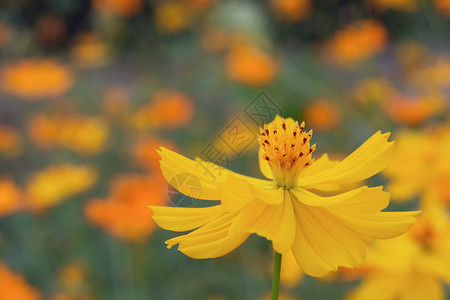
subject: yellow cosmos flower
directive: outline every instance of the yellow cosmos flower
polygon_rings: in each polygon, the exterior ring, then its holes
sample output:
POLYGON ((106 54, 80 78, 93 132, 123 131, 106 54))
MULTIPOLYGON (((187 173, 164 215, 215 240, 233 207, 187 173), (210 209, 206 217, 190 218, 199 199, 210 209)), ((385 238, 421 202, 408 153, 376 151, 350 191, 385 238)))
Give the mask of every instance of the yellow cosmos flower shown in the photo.
POLYGON ((390 163, 384 172, 390 183, 388 189, 392 195, 392 199, 396 201, 403 202, 410 201, 414 196, 419 195, 423 202, 427 202, 440 201, 444 203, 450 204, 450 188, 449 184, 450 178, 450 157, 448 154, 450 151, 450 125, 439 125, 433 128, 428 128, 422 131, 405 130, 397 135, 397 146, 392 159, 390 163))
MULTIPOLYGON (((380 212, 389 204, 389 195, 380 187, 370 188, 365 186, 340 194, 324 196, 320 193, 337 191, 341 185, 363 180, 381 171, 387 164, 392 154, 394 144, 388 141, 389 134, 376 133, 360 147, 341 162, 330 161, 326 154, 313 163, 312 154, 317 146, 309 144, 313 133, 304 131, 304 122, 300 125, 292 119, 284 119, 277 116, 273 122, 264 126, 258 139, 260 146, 259 154, 261 171, 269 180, 257 179, 238 174, 197 158, 193 161, 162 147, 160 151, 162 175, 170 182, 178 174, 190 174, 201 182, 201 193, 196 198, 207 200, 220 200, 222 204, 203 208, 167 207, 150 206, 154 213, 153 218, 159 226, 167 230, 180 231, 196 230, 166 241, 169 248, 177 244, 180 251, 193 258, 213 258, 227 254, 246 240, 251 233, 255 233, 272 241, 274 250, 282 255, 291 250, 298 265, 308 275, 321 277, 340 266, 349 267, 357 266, 365 259, 366 243, 374 239, 386 239, 395 237, 405 232, 415 220, 416 212, 380 212), (205 170, 205 166, 220 171, 216 177, 211 177, 205 170)), ((174 187, 186 195, 193 195, 192 186, 186 184, 174 187)))
POLYGON ((427 204, 422 215, 406 234, 388 241, 376 241, 369 249, 366 262, 362 265, 367 271, 367 275, 360 286, 346 298, 350 300, 357 300, 361 299, 368 300, 374 299, 391 300, 419 300, 423 299, 438 300, 445 300, 445 294, 441 283, 450 284, 450 222, 449 215, 441 203, 436 202, 427 204))
POLYGON ((80 166, 68 164, 62 164, 60 165, 52 165, 32 175, 28 181, 26 186, 27 202, 31 209, 39 211, 53 206, 58 204, 67 198, 82 192, 90 188, 97 181, 97 173, 93 168, 86 166, 80 166))

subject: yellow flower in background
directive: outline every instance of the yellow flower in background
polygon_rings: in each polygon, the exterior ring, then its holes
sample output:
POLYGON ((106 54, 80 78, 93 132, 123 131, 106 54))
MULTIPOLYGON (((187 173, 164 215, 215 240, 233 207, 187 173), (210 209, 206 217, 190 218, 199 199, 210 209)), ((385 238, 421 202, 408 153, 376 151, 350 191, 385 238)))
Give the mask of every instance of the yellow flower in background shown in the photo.
POLYGON ((28 119, 28 132, 31 139, 41 148, 47 149, 59 146, 68 148, 78 153, 86 155, 91 155, 99 153, 105 148, 106 142, 109 136, 109 128, 107 123, 102 117, 71 116, 59 115, 53 116, 42 114, 37 114, 28 119))
POLYGON ((154 16, 154 20, 156 28, 160 31, 164 33, 171 34, 177 33, 186 29, 189 27, 194 19, 194 12, 191 6, 184 1, 165 1, 160 3, 155 7, 154 16))
POLYGON ((84 34, 77 36, 73 45, 72 44, 71 53, 72 58, 76 64, 80 67, 85 68, 91 68, 100 67, 106 65, 110 59, 108 51, 109 50, 105 42, 101 40, 99 36, 94 33, 84 33, 84 34))
POLYGON ((292 251, 289 251, 283 255, 283 258, 281 264, 281 275, 280 279, 282 284, 287 287, 293 287, 299 283, 303 277, 304 274, 297 263, 293 254, 292 251))
MULTIPOLYGON (((58 276, 58 285, 64 293, 74 297, 67 297, 67 299, 90 299, 90 297, 85 297, 86 293, 88 289, 88 268, 85 262, 81 261, 71 261, 63 266, 60 270, 58 276)), ((64 299, 62 294, 60 294, 60 299, 64 299)), ((58 299, 56 295, 54 298, 58 299)))
POLYGON ((8 126, 0 126, 0 156, 13 157, 17 156, 21 152, 22 148, 22 139, 19 132, 15 129, 8 126))
POLYGON ((9 269, 4 263, 0 262, 0 299, 5 300, 36 300, 40 299, 39 292, 33 287, 28 284, 23 276, 9 269))
POLYGON ((79 118, 75 117, 75 118, 66 120, 63 124, 64 131, 60 129, 59 143, 64 146, 76 152, 88 155, 96 154, 104 150, 109 134, 109 127, 103 118, 99 117, 83 117, 79 118))
POLYGON ((203 208, 164 207, 150 206, 154 213, 153 218, 160 227, 174 231, 193 231, 166 241, 168 248, 178 244, 178 250, 193 258, 213 258, 227 254, 246 240, 251 233, 255 233, 272 241, 274 250, 282 255, 291 250, 301 269, 308 275, 322 277, 341 266, 350 267, 358 266, 365 258, 366 244, 374 239, 389 239, 404 233, 415 220, 416 212, 381 212, 389 203, 389 195, 382 191, 382 187, 369 188, 365 186, 340 194, 330 194, 339 189, 341 185, 361 181, 378 173, 386 166, 393 152, 393 143, 387 141, 390 134, 377 132, 356 150, 341 162, 329 160, 326 154, 314 162, 312 154, 316 146, 309 144, 313 133, 304 131, 304 122, 300 125, 292 119, 284 119, 277 116, 273 122, 264 126, 258 139, 260 146, 259 154, 261 171, 269 180, 253 178, 238 174, 197 158, 194 161, 161 147, 161 169, 165 178, 170 182, 179 174, 187 174, 201 182, 201 190, 188 185, 173 186, 183 194, 205 200, 220 200, 222 204, 203 208))
POLYGON ((72 74, 69 69, 56 60, 48 59, 24 59, 16 63, 4 66, 0 73, 0 85, 2 90, 13 95, 21 97, 29 101, 33 101, 42 98, 61 96, 67 92, 74 84, 74 79, 72 74))
POLYGON ((20 189, 13 181, 6 179, 0 179, 0 217, 10 214, 18 210, 21 205, 22 193, 20 189))
POLYGON ((445 209, 433 202, 425 208, 423 213, 411 228, 408 233, 394 239, 386 241, 376 241, 369 250, 367 260, 363 265, 367 270, 367 274, 361 285, 349 295, 348 299, 353 300, 420 300, 424 299, 441 300, 445 298, 441 282, 450 283, 450 227, 449 216, 445 209))
POLYGON ((410 81, 412 85, 417 86, 429 91, 433 91, 436 89, 444 89, 450 87, 450 59, 446 57, 437 57, 433 63, 426 61, 422 65, 418 66, 411 72, 407 74, 410 81))
POLYGON ((367 104, 372 102, 377 103, 385 103, 386 99, 390 97, 396 93, 395 89, 387 79, 383 78, 372 78, 370 79, 366 79, 361 81, 356 85, 353 93, 356 100, 363 104, 367 104))
POLYGON ((383 24, 375 20, 369 20, 358 21, 338 31, 327 44, 325 47, 325 54, 327 58, 342 64, 350 64, 359 62, 381 52, 387 43, 387 31, 383 24))
POLYGON ((267 53, 253 45, 238 43, 229 50, 226 58, 225 65, 227 74, 232 80, 252 86, 264 86, 270 84, 274 79, 278 73, 280 66, 276 59, 271 54, 267 53))
POLYGON ((433 128, 423 131, 414 131, 410 130, 399 133, 396 138, 397 142, 397 146, 390 164, 385 170, 384 174, 390 181, 388 188, 394 201, 406 201, 411 200, 414 196, 419 195, 423 197, 422 201, 442 201, 450 205, 450 155, 450 125, 445 125, 439 127, 433 128))
POLYGON ((32 210, 39 210, 54 206, 60 203, 67 198, 87 190, 97 181, 97 173, 93 168, 86 166, 80 166, 68 164, 50 166, 32 175, 28 180, 26 185, 27 203, 32 210))

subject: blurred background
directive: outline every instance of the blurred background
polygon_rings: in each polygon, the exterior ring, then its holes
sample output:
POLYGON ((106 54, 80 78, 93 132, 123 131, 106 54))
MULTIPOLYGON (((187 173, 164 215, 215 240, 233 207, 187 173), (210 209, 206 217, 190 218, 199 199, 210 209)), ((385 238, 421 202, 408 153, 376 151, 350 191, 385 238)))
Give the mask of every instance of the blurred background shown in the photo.
POLYGON ((427 291, 429 299, 445 299, 446 283, 450 282, 450 253, 447 208, 450 203, 450 128, 449 124, 450 60, 450 0, 280 0, 250 1, 188 0, 0 0, 0 300, 48 299, 53 300, 136 300, 153 299, 186 300, 267 299, 271 286, 272 251, 270 242, 256 236, 225 257, 211 260, 192 260, 174 249, 166 250, 164 241, 177 235, 156 228, 147 205, 202 206, 201 200, 183 198, 168 186, 159 169, 156 148, 162 145, 188 157, 203 156, 235 171, 259 177, 256 138, 239 145, 238 152, 223 144, 222 133, 244 127, 252 138, 263 120, 269 122, 275 113, 306 122, 314 131, 313 142, 317 142, 317 153, 329 153, 335 159, 343 158, 378 130, 390 131, 397 142, 397 151, 388 170, 367 183, 385 185, 393 200, 389 210, 423 209, 425 217, 409 232, 407 244, 388 244, 386 253, 357 270, 342 270, 321 280, 305 277, 287 257, 283 266, 283 299, 372 299, 364 292, 378 296, 398 283, 394 299, 413 299, 410 292, 427 291), (388 278, 389 287, 376 277, 388 278), (400 260, 403 266, 393 267, 400 260))

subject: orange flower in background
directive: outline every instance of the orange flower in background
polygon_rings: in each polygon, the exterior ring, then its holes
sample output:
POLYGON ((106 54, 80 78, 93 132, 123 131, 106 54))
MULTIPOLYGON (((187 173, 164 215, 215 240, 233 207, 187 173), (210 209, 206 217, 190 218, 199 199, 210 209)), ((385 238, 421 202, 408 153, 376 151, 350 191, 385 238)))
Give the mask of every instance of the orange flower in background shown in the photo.
POLYGON ((85 33, 80 35, 76 38, 74 43, 71 49, 71 55, 75 63, 79 66, 85 68, 101 67, 108 63, 109 57, 108 48, 106 44, 101 40, 99 36, 94 33, 85 33))
POLYGON ((72 74, 69 69, 56 60, 48 59, 23 59, 17 63, 8 65, 3 67, 0 73, 0 79, 1 89, 6 92, 16 96, 23 97, 25 100, 32 101, 42 98, 62 96, 74 85, 74 79, 72 74))
POLYGON ((280 66, 273 56, 257 48, 256 46, 239 44, 232 47, 226 58, 226 70, 227 74, 232 80, 252 86, 264 86, 269 84, 273 81, 279 70, 280 66))
POLYGON ((445 15, 450 16, 450 0, 433 0, 433 4, 436 9, 445 15))
POLYGON ((36 300, 40 299, 39 292, 33 287, 28 284, 23 276, 9 269, 5 264, 0 262, 0 300, 36 300))
POLYGON ((97 173, 93 168, 86 166, 79 166, 67 164, 50 166, 32 175, 28 180, 26 185, 27 203, 32 210, 42 210, 56 205, 68 198, 72 196, 85 191, 91 187, 97 181, 97 173))
POLYGON ((409 97, 405 95, 398 94, 397 96, 388 100, 384 105, 385 110, 391 118, 391 119, 400 124, 415 125, 422 123, 433 116, 443 112, 444 104, 445 101, 443 97, 439 95, 433 95, 421 97, 409 97))
POLYGON ((37 40, 42 44, 48 47, 57 47, 61 45, 67 38, 68 30, 65 20, 60 16, 56 14, 50 13, 45 13, 39 15, 34 25, 34 34, 37 40))
POLYGON ((105 120, 100 117, 70 116, 61 115, 51 116, 43 114, 36 114, 30 118, 27 125, 30 138, 36 143, 38 147, 45 149, 53 148, 58 146, 67 148, 79 153, 86 155, 92 155, 101 152, 105 147, 109 134, 109 128, 105 120))
POLYGON ((101 227, 110 234, 123 239, 133 241, 140 241, 150 235, 155 229, 155 224, 151 217, 152 215, 149 211, 145 209, 148 205, 160 205, 165 203, 166 198, 167 186, 164 181, 159 177, 155 177, 132 175, 124 175, 115 180, 112 184, 110 194, 107 199, 94 199, 87 203, 84 210, 87 219, 93 224, 101 227))
POLYGON ((375 20, 365 20, 363 21, 359 21, 350 25, 345 28, 340 30, 336 33, 325 47, 325 53, 328 58, 339 63, 348 64, 359 62, 381 52, 385 47, 387 43, 387 31, 383 24, 375 20))
POLYGON ((59 142, 59 138, 61 126, 60 122, 63 121, 60 119, 52 118, 44 114, 36 114, 30 118, 27 125, 28 129, 28 133, 31 139, 35 142, 38 147, 43 148, 51 148, 56 146, 59 142))
POLYGON ((99 12, 108 15, 130 16, 135 15, 142 10, 143 6, 143 0, 91 0, 92 6, 99 12))
POLYGON ((12 157, 16 156, 21 152, 22 148, 22 139, 18 131, 8 126, 0 126, 0 156, 12 157))
POLYGON ((159 170, 159 163, 160 157, 157 153, 156 149, 162 145, 167 148, 175 151, 177 148, 172 141, 165 140, 161 140, 157 138, 147 138, 139 140, 134 146, 132 150, 134 159, 139 165, 149 169, 150 170, 159 170))
POLYGON ((213 53, 217 53, 226 50, 230 44, 233 35, 226 30, 221 28, 206 28, 202 33, 201 42, 204 49, 208 51, 213 53))
POLYGON ((10 40, 12 35, 12 31, 10 27, 7 23, 1 22, 0 23, 0 48, 1 48, 9 43, 10 40))
POLYGON ((417 195, 422 196, 422 202, 443 202, 450 205, 450 155, 450 129, 449 125, 446 125, 429 129, 425 131, 404 131, 398 134, 396 140, 396 148, 392 160, 383 173, 390 181, 388 188, 393 200, 398 201, 408 201, 417 195))
POLYGON ((182 93, 174 90, 162 90, 156 94, 152 104, 151 109, 153 113, 157 123, 161 125, 166 127, 173 128, 181 126, 186 125, 190 122, 193 116, 194 112, 194 103, 189 97, 182 93))
POLYGON ((0 179, 0 217, 10 214, 16 211, 20 208, 20 202, 22 198, 22 193, 18 186, 14 185, 16 184, 10 180, 4 179, 0 179))
POLYGON ((53 296, 52 300, 92 300, 97 299, 89 296, 70 296, 59 293, 53 296))
MULTIPOLYGON (((428 47, 422 43, 417 41, 411 40, 398 41, 394 46, 395 56, 395 60, 398 61, 403 69, 403 75, 409 77, 411 73, 414 74, 423 70, 424 69, 433 68, 429 65, 433 58, 433 55, 428 47)), ((429 80, 427 77, 427 84, 429 84, 429 80)))
POLYGON ((419 5, 419 4, 418 0, 369 0, 372 5, 376 8, 380 10, 385 10, 390 9, 403 12, 413 12, 417 10, 419 5))
POLYGON ((275 14, 279 19, 290 22, 300 21, 308 17, 311 11, 311 0, 271 0, 270 3, 273 10, 275 14))
POLYGON ((164 127, 173 129, 178 127, 187 125, 192 119, 194 112, 194 103, 187 95, 175 90, 165 89, 156 93, 152 102, 138 109, 133 115, 131 119, 133 126, 137 129, 164 127))
POLYGON ((327 131, 332 129, 340 123, 341 119, 341 114, 339 106, 337 102, 331 100, 325 99, 316 99, 306 106, 304 111, 305 121, 318 131, 327 131))
POLYGON ((131 91, 124 87, 118 86, 109 86, 105 91, 101 104, 103 112, 109 117, 113 118, 117 118, 123 120, 128 116, 130 107, 131 95, 131 91))

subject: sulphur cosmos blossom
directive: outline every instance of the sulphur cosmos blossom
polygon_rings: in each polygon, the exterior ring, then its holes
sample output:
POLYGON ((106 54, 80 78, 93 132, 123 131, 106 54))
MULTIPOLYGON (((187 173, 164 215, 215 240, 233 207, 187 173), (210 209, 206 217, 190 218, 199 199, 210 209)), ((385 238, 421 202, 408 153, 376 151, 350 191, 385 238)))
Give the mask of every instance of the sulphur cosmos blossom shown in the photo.
MULTIPOLYGON (((200 180, 202 189, 197 198, 205 200, 220 200, 221 204, 203 208, 167 207, 150 206, 154 213, 153 218, 160 227, 174 231, 193 231, 166 241, 168 248, 178 244, 178 250, 191 257, 199 259, 219 257, 228 253, 245 241, 253 232, 272 241, 274 250, 281 255, 291 251, 300 268, 308 275, 321 277, 341 266, 348 267, 358 266, 365 258, 367 243, 375 239, 388 239, 401 235, 414 223, 417 212, 380 212, 389 204, 389 195, 379 187, 372 188, 365 186, 343 193, 336 193, 342 185, 363 180, 381 171, 387 164, 392 154, 394 144, 388 141, 389 133, 376 133, 355 151, 342 161, 331 161, 326 154, 315 161, 311 156, 317 145, 310 145, 312 131, 305 131, 304 122, 300 125, 292 119, 284 119, 277 116, 273 122, 263 127, 258 138, 260 146, 259 156, 261 172, 268 180, 254 178, 235 173, 199 159, 191 160, 162 147, 160 151, 162 173, 169 182, 176 176, 183 173, 191 174, 200 180), (212 170, 220 170, 214 178, 204 170, 206 165, 212 170)), ((176 186, 182 194, 191 195, 191 185, 176 186)))
POLYGON ((446 299, 443 283, 450 284, 450 219, 444 203, 436 202, 422 203, 423 211, 417 221, 406 234, 387 241, 377 241, 369 246, 367 258, 361 269, 365 270, 366 275, 359 286, 346 297, 347 300, 441 300, 446 299))

